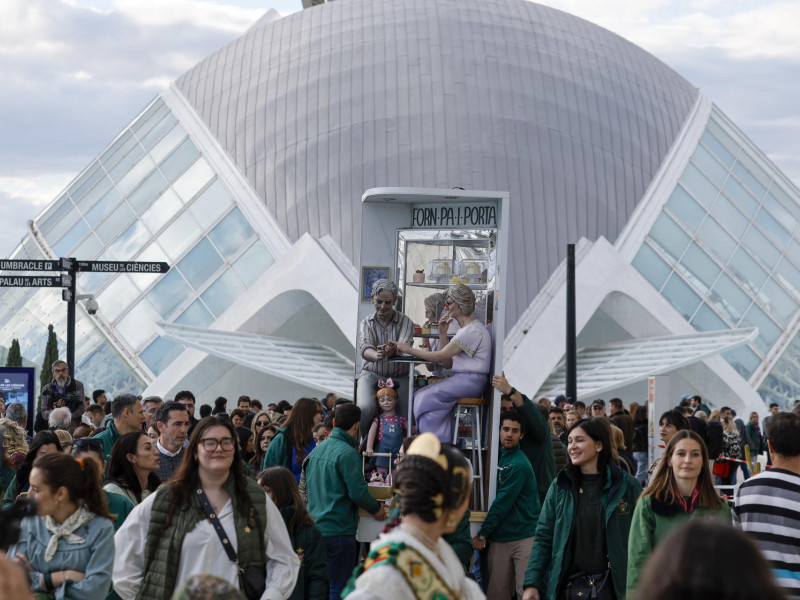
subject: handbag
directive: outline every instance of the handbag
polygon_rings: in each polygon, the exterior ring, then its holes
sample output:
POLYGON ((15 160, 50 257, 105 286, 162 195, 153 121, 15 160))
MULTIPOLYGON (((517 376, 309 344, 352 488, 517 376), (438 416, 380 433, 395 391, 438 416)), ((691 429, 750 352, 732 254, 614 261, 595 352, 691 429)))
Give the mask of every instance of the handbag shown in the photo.
POLYGON ((201 504, 217 534, 229 559, 237 565, 239 577, 240 588, 248 600, 259 600, 266 589, 266 567, 251 566, 245 569, 238 564, 238 557, 211 505, 202 487, 198 487, 196 491, 201 504))
POLYGON ((563 598, 566 600, 617 600, 613 590, 613 585, 610 579, 610 568, 601 573, 597 574, 586 574, 580 573, 569 577, 565 584, 563 598))
POLYGON ((722 478, 728 478, 730 471, 730 462, 726 460, 721 461, 715 460, 713 467, 713 474, 722 478))

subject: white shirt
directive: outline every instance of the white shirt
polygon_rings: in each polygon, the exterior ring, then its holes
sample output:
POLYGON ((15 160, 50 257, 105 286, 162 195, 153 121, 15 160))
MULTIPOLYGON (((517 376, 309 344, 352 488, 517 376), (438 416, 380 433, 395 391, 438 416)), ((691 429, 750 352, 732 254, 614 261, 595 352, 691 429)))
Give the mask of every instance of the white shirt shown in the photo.
MULTIPOLYGON (((114 589, 123 600, 134 600, 142 584, 145 564, 145 547, 152 505, 158 493, 153 493, 131 512, 114 537, 116 551, 112 576, 114 589)), ((267 526, 265 530, 266 566, 266 589, 260 600, 284 600, 290 596, 295 586, 300 566, 299 560, 291 545, 289 535, 280 512, 270 499, 266 497, 267 526)), ((184 538, 175 589, 190 576, 202 573, 212 574, 221 577, 238 588, 238 568, 227 556, 217 534, 209 521, 204 518, 184 538)), ((218 519, 226 532, 235 532, 233 504, 230 498, 218 515, 218 519)), ((236 535, 230 535, 230 540, 234 548, 238 552, 236 535)))
POLYGON ((183 449, 185 445, 180 447, 177 451, 171 452, 164 447, 160 443, 160 437, 156 442, 156 446, 159 452, 165 455, 170 457, 174 457, 180 454, 183 449))

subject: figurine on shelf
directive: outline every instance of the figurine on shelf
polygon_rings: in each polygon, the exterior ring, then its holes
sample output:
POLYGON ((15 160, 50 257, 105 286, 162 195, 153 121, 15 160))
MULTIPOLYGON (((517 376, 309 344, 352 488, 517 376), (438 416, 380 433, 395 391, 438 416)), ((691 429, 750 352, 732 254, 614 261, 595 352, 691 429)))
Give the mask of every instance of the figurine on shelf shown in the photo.
POLYGON ((413 275, 413 283, 424 283, 425 281, 425 273, 424 269, 417 269, 413 275))
POLYGON ((433 432, 443 444, 452 440, 453 408, 460 397, 481 397, 488 380, 491 357, 491 335, 481 322, 472 317, 475 306, 475 295, 470 288, 463 284, 450 286, 445 294, 445 312, 439 322, 441 350, 427 352, 414 348, 401 341, 391 341, 387 345, 426 361, 441 363, 444 367, 453 369, 454 374, 440 382, 417 390, 414 394, 414 413, 420 433, 433 432), (451 341, 447 341, 445 332, 453 318, 461 326, 451 341))
MULTIPOLYGON (((406 419, 396 413, 397 399, 396 384, 390 379, 380 380, 377 385, 376 401, 380 414, 374 418, 367 437, 366 452, 367 456, 372 456, 374 452, 397 454, 402 444, 402 440, 407 431, 406 419)), ((389 473, 389 457, 379 456, 375 458, 376 471, 385 476, 389 473)))

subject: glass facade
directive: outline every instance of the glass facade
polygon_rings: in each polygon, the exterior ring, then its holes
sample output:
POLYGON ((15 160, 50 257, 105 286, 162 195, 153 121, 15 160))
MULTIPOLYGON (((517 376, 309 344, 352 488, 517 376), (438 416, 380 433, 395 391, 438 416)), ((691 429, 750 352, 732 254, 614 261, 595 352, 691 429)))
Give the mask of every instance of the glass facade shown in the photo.
MULTIPOLYGON (((99 314, 112 324, 119 339, 141 358, 154 377, 161 373, 182 351, 184 347, 158 335, 155 324, 161 320, 208 327, 275 261, 234 201, 232 195, 161 98, 150 104, 136 120, 111 143, 35 222, 56 256, 71 256, 82 260, 165 261, 172 266, 167 275, 80 273, 77 280, 79 293, 94 293, 100 306, 99 314)), ((47 324, 52 322, 62 339, 66 328, 66 308, 57 289, 30 290, 10 289, 0 295, 0 314, 15 315, 0 331, 2 338, 19 337, 24 357, 41 363, 47 336, 47 324)), ((91 389, 102 387, 110 393, 142 391, 146 384, 113 348, 93 322, 79 311, 76 350, 76 375, 91 389)), ((14 257, 43 258, 32 243, 25 243, 14 257)), ((66 343, 59 339, 62 354, 66 343)))
MULTIPOLYGON (((797 317, 800 306, 800 251, 800 204, 796 190, 785 183, 774 168, 765 169, 752 157, 748 141, 722 124, 722 118, 713 113, 687 166, 633 261, 633 266, 699 331, 758 326, 759 336, 750 344, 722 355, 746 379, 750 379, 769 354, 789 324, 797 317)), ((794 339, 758 390, 764 399, 788 404, 789 400, 800 395, 800 339, 794 339)))

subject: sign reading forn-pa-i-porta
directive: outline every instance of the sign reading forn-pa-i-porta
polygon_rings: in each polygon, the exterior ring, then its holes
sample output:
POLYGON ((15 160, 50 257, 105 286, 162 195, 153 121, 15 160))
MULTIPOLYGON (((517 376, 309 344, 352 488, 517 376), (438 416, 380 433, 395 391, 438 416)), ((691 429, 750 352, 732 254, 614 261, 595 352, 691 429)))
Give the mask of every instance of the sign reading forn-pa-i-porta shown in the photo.
POLYGON ((0 287, 63 287, 61 299, 67 302, 67 362, 70 372, 74 374, 75 334, 75 307, 78 300, 93 300, 93 295, 77 295, 76 290, 76 277, 79 272, 112 273, 139 273, 162 274, 167 272, 171 267, 165 262, 111 261, 79 261, 74 258, 61 258, 57 260, 19 259, 0 259, 0 271, 40 272, 45 271, 65 271, 59 275, 0 275, 0 287))

